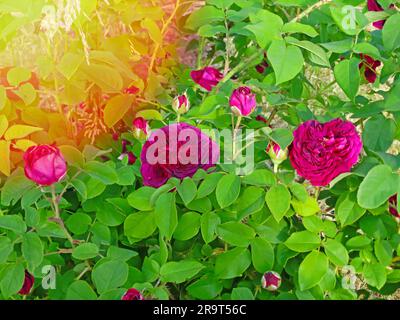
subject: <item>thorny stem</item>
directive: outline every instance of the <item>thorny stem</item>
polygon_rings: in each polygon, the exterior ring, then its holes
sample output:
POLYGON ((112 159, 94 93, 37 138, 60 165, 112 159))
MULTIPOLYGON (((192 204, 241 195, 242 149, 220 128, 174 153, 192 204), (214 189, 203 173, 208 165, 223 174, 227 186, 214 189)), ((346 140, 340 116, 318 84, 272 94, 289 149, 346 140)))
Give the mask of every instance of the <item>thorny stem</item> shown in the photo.
POLYGON ((290 23, 297 22, 301 20, 305 17, 309 15, 311 12, 315 10, 332 1, 333 0, 322 0, 318 2, 311 6, 307 9, 301 13, 296 16, 295 18, 290 21, 290 23))
POLYGON ((180 5, 180 0, 176 0, 176 4, 174 9, 170 16, 163 26, 161 32, 161 43, 157 43, 154 50, 151 60, 149 68, 149 72, 151 72, 153 69, 157 55, 159 49, 162 42, 167 28, 172 21, 176 14, 180 5))
POLYGON ((64 223, 60 215, 59 202, 59 200, 56 194, 55 186, 53 185, 51 186, 52 202, 54 211, 56 219, 54 219, 55 222, 59 224, 59 225, 63 230, 71 244, 72 248, 74 248, 74 241, 72 237, 66 228, 64 223))

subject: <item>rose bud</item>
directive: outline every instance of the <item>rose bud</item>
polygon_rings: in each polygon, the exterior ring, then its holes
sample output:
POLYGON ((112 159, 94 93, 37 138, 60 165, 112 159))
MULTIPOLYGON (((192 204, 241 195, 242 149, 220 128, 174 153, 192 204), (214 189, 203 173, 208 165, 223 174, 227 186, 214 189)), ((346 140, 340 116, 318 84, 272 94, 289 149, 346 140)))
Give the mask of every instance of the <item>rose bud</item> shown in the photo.
POLYGON ((271 140, 266 149, 267 154, 269 155, 274 165, 274 172, 277 172, 277 169, 280 164, 287 159, 288 155, 288 151, 287 149, 283 150, 280 148, 279 144, 278 144, 271 140))
POLYGON ((263 288, 269 291, 275 291, 280 287, 281 283, 281 279, 280 275, 276 272, 272 271, 268 271, 270 272, 267 272, 263 275, 261 280, 263 288))
POLYGON ((137 290, 138 289, 132 288, 128 290, 127 290, 125 294, 122 296, 121 300, 144 300, 144 298, 142 294, 137 290))
POLYGON ((261 64, 257 64, 255 68, 258 73, 263 74, 265 70, 265 67, 261 64))
POLYGON ((255 94, 251 94, 251 88, 243 86, 245 87, 240 87, 234 90, 231 96, 229 101, 231 109, 234 114, 238 116, 247 116, 251 114, 255 110, 256 106, 256 101, 255 94))
POLYGON ((144 140, 148 137, 150 129, 147 120, 141 117, 139 117, 134 119, 132 124, 133 126, 133 133, 135 137, 136 138, 140 140, 144 140))
POLYGON ((132 165, 136 162, 137 158, 132 152, 127 152, 123 153, 117 158, 122 161, 127 155, 128 158, 128 164, 130 165, 132 165))
POLYGON ((21 295, 28 295, 30 292, 34 284, 34 276, 30 274, 27 270, 25 270, 25 274, 23 286, 22 287, 18 293, 21 295))
POLYGON ((374 83, 375 82, 377 77, 377 73, 376 68, 378 68, 381 64, 380 60, 375 60, 371 57, 367 55, 361 54, 360 55, 362 61, 359 65, 359 69, 362 70, 363 68, 364 72, 364 76, 366 80, 370 83, 374 83))
POLYGON ((398 211, 397 210, 397 194, 393 195, 389 198, 389 211, 394 217, 399 218, 400 218, 400 215, 398 211))
POLYGON ((189 111, 190 105, 190 103, 187 97, 186 93, 184 94, 179 96, 175 98, 172 104, 172 107, 174 111, 180 114, 183 114, 189 111))
POLYGON ((205 67, 204 69, 191 71, 190 75, 194 82, 198 84, 202 87, 208 91, 211 91, 213 87, 215 87, 223 77, 222 73, 221 73, 216 69, 212 67, 205 67))
POLYGON ((309 120, 300 125, 293 133, 294 138, 289 150, 290 161, 298 175, 310 181, 313 186, 326 186, 335 178, 343 173, 350 172, 352 167, 358 162, 360 153, 362 148, 362 141, 353 123, 338 118, 325 123, 321 123, 315 120, 309 120))
POLYGON ((64 158, 60 151, 56 146, 50 145, 39 145, 28 148, 24 155, 24 160, 25 164, 24 168, 26 177, 40 185, 44 186, 48 186, 60 181, 66 174, 67 170, 67 166, 64 158))
POLYGON ((135 86, 131 86, 126 88, 123 90, 123 93, 133 95, 135 95, 140 92, 139 88, 138 88, 135 86))
POLYGON ((119 134, 118 133, 114 133, 112 134, 112 138, 114 141, 118 141, 119 137, 119 134))

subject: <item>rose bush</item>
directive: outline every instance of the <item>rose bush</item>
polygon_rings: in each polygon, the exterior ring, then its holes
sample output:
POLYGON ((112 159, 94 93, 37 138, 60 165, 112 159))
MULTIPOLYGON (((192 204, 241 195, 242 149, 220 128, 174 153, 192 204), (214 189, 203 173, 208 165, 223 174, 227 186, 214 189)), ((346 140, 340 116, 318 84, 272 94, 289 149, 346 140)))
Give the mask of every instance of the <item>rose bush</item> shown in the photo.
POLYGON ((28 1, 26 7, 9 2, 0 8, 1 20, 15 22, 0 30, 0 173, 0 299, 81 299, 132 300, 155 299, 222 299, 301 300, 398 298, 400 283, 399 182, 400 97, 400 5, 394 1, 340 0, 301 1, 211 0, 197 2, 173 0, 139 1, 28 1))

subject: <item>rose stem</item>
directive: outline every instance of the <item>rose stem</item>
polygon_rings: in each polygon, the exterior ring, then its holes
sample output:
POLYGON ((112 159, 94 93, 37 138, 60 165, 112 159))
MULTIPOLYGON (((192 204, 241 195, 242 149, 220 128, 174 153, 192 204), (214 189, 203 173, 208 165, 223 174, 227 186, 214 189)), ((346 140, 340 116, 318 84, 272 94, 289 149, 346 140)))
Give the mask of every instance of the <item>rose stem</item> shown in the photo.
POLYGON ((52 202, 54 207, 54 212, 56 217, 56 221, 64 231, 67 237, 70 242, 72 247, 74 248, 74 241, 72 237, 66 228, 64 223, 62 219, 61 220, 59 205, 59 201, 56 194, 55 187, 53 184, 51 187, 52 198, 52 202))

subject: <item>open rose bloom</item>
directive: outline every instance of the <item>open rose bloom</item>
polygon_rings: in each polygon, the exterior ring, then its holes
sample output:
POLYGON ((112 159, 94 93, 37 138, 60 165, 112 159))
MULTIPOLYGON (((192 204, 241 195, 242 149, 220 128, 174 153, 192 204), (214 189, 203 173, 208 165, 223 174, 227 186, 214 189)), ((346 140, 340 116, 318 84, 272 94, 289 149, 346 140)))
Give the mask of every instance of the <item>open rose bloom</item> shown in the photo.
POLYGON ((57 147, 50 145, 40 145, 31 147, 24 153, 24 160, 25 164, 24 168, 26 177, 40 185, 48 186, 60 181, 66 174, 67 170, 67 166, 64 158, 60 151, 57 147))
POLYGON ((192 177, 198 169, 202 169, 207 170, 215 165, 219 158, 219 146, 209 137, 203 133, 200 129, 185 123, 179 123, 170 125, 154 131, 144 145, 142 150, 141 157, 142 164, 141 169, 144 185, 158 187, 166 183, 169 178, 174 177, 181 179, 188 177, 192 177))
POLYGON ((326 186, 335 178, 339 175, 350 171, 353 165, 357 163, 362 147, 362 142, 359 135, 356 130, 355 126, 350 122, 339 119, 335 119, 325 123, 321 123, 315 120, 309 120, 300 125, 294 132, 294 140, 290 148, 289 154, 292 165, 300 176, 310 181, 313 186, 326 186))

